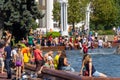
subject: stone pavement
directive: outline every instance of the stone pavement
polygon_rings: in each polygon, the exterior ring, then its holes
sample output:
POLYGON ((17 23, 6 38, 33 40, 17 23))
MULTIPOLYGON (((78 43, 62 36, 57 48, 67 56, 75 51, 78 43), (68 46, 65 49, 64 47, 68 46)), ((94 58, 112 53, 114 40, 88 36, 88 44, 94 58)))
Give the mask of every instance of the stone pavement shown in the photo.
MULTIPOLYGON (((13 73, 12 78, 13 79, 7 79, 7 73, 5 72, 6 73, 1 74, 3 73, 0 73, 0 80, 14 80, 15 76, 13 73)), ((43 79, 37 78, 29 78, 26 80, 41 80, 43 79)))

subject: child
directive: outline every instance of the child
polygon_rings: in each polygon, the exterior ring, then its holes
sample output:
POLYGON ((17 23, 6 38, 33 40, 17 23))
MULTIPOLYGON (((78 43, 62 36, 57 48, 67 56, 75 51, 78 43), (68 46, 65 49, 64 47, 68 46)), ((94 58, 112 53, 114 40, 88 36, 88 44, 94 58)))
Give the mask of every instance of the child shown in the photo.
POLYGON ((16 71, 16 79, 20 79, 21 77, 21 69, 23 62, 23 56, 21 52, 21 48, 18 48, 17 55, 16 53, 15 59, 16 71))

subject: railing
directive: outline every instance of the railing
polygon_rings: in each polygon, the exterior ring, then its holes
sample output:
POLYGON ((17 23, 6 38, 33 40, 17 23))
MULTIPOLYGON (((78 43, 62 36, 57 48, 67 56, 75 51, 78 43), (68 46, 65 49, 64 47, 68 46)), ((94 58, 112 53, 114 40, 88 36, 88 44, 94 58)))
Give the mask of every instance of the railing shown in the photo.
POLYGON ((41 50, 46 51, 51 51, 49 50, 56 51, 61 50, 65 50, 65 46, 49 46, 45 47, 44 45, 44 47, 42 46, 41 50))
MULTIPOLYGON (((106 78, 100 77, 91 77, 83 76, 79 76, 78 73, 74 72, 69 72, 60 70, 56 70, 47 68, 43 68, 42 73, 43 74, 39 74, 39 77, 42 78, 46 78, 52 80, 120 80, 120 78, 114 78, 110 77, 106 78)), ((35 70, 35 65, 27 64, 26 63, 25 68, 33 71, 35 70)))

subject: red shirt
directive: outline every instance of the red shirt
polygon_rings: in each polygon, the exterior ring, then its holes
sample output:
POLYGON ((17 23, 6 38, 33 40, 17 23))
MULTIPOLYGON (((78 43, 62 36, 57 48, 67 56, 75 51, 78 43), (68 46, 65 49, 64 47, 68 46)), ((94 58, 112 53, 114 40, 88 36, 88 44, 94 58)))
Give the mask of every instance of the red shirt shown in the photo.
POLYGON ((53 38, 51 37, 53 36, 49 36, 49 39, 51 42, 53 38))
POLYGON ((43 52, 38 49, 36 49, 35 48, 34 53, 35 60, 43 60, 42 53, 43 52))
POLYGON ((88 51, 87 45, 83 44, 82 46, 83 48, 83 52, 85 53, 89 52, 88 51))
POLYGON ((71 37, 70 38, 69 40, 72 44, 73 41, 71 37))

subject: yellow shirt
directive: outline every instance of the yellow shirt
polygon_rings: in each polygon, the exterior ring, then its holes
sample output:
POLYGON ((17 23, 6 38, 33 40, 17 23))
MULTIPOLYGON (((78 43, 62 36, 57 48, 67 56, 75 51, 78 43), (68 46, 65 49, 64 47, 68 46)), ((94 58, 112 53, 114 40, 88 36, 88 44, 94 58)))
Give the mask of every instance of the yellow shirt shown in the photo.
POLYGON ((59 55, 56 55, 54 58, 54 64, 56 70, 59 62, 59 55))
POLYGON ((24 59, 23 59, 25 63, 29 62, 30 58, 30 53, 24 53, 23 55, 24 59))

